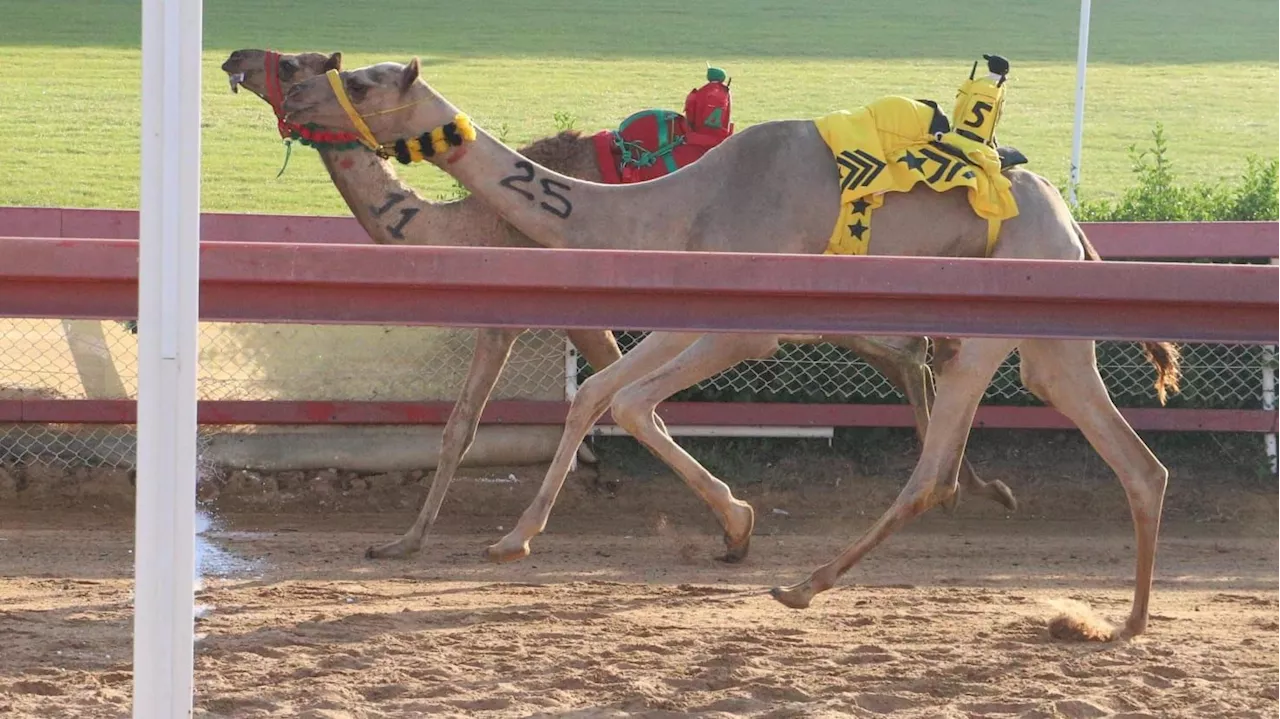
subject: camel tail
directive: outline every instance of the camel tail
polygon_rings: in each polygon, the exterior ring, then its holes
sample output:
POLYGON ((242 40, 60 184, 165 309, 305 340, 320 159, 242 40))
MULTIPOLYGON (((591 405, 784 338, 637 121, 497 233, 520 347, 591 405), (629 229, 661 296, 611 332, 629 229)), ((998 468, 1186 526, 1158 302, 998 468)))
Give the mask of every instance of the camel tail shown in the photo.
MULTIPOLYGON (((1157 374, 1154 386, 1158 398, 1162 406, 1166 403, 1168 395, 1179 391, 1181 375, 1180 365, 1181 355, 1179 348, 1173 342, 1140 342, 1146 360, 1155 368, 1157 374)), ((1090 242, 1079 224, 1072 220, 1073 227, 1083 247, 1086 261, 1102 261, 1102 259, 1090 242)))
POLYGON ((1175 393, 1179 391, 1179 384, 1181 376, 1180 366, 1181 352, 1175 344, 1168 342, 1140 342, 1147 361, 1156 369, 1157 375, 1154 386, 1161 405, 1165 404, 1169 393, 1175 393))

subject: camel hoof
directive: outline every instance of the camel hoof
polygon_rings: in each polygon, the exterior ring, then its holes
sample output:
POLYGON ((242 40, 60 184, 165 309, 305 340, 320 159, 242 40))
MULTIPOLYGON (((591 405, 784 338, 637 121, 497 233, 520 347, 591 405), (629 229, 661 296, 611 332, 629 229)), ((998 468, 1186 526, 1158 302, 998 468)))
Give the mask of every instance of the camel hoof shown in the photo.
POLYGON ((750 543, 754 528, 754 509, 746 502, 735 500, 730 512, 735 512, 738 516, 731 519, 731 523, 741 528, 737 533, 737 537, 728 531, 724 534, 724 542, 726 546, 726 553, 717 559, 722 562, 734 564, 739 563, 745 559, 749 551, 750 543))
POLYGON ((392 542, 378 546, 372 546, 366 549, 364 555, 365 559, 388 559, 405 558, 416 554, 420 549, 420 543, 416 541, 408 541, 403 537, 392 542))
POLYGON ((1006 484, 999 480, 994 480, 989 483, 989 487, 992 494, 992 499, 1002 505, 1011 513, 1017 511, 1018 503, 1011 490, 1006 484))
POLYGON ((1131 617, 1126 623, 1124 629, 1116 633, 1113 638, 1119 640, 1127 640, 1142 634, 1146 632, 1148 621, 1147 617, 1143 617, 1139 619, 1135 619, 1131 617))
POLYGON ((726 533, 724 539, 727 549, 723 555, 716 557, 718 561, 728 564, 737 564, 742 562, 747 556, 749 552, 750 538, 749 534, 745 540, 735 545, 726 533))
POLYGON ((531 553, 529 542, 526 540, 517 545, 513 546, 504 540, 489 546, 485 551, 485 556, 488 561, 495 563, 507 563, 527 558, 531 553))
POLYGON ((960 493, 959 491, 954 491, 940 502, 940 505, 944 513, 949 516, 954 514, 958 506, 960 493))
POLYGON ((812 599, 812 593, 808 591, 805 585, 797 585, 792 587, 773 587, 770 591, 770 595, 780 603, 787 607, 794 609, 804 609, 808 608, 812 599))

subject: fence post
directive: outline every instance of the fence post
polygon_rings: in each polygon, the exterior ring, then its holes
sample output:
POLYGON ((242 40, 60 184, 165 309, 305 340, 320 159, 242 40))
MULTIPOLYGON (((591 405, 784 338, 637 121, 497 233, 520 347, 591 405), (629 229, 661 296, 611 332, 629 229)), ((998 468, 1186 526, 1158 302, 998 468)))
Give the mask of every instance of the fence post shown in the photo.
MULTIPOLYGON (((564 365, 565 379, 565 401, 571 403, 576 395, 578 388, 578 351, 566 333, 565 338, 564 365)), ((588 434, 587 438, 581 443, 570 464, 569 472, 576 471, 579 461, 588 464, 595 464, 598 459, 588 444, 592 435, 588 434)))
POLYGON ((90 320, 62 320, 62 328, 87 399, 124 399, 128 396, 118 372, 105 336, 103 322, 90 320))
MULTIPOLYGON (((1264 410, 1272 412, 1276 411, 1276 371, 1277 349, 1276 345, 1264 345, 1262 352, 1262 405, 1264 410)), ((1264 446, 1272 474, 1277 474, 1279 470, 1278 466, 1277 433, 1266 433, 1264 437, 1264 446)), ((1277 257, 1269 259, 1272 265, 1277 264, 1277 257)))
POLYGON ((578 352, 566 333, 565 340, 564 362, 565 380, 565 400, 571 403, 576 395, 578 387, 578 352))

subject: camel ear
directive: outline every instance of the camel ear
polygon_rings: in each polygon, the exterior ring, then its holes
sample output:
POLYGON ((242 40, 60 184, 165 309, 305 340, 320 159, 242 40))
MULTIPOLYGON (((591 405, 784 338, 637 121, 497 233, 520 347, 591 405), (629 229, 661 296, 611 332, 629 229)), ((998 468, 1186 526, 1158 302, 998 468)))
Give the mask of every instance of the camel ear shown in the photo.
POLYGON ((419 78, 420 68, 420 63, 419 59, 416 55, 406 66, 402 74, 400 81, 400 88, 401 92, 406 92, 415 81, 419 78))
POLYGON ((341 52, 334 52, 326 61, 324 65, 324 69, 327 73, 328 70, 342 70, 342 56, 341 52))

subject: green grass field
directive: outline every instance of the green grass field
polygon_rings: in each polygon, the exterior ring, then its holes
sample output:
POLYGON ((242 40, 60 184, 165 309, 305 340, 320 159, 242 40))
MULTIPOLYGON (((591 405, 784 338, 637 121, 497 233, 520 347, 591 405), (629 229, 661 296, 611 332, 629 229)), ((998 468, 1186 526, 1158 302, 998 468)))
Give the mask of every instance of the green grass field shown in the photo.
MULTIPOLYGON (((554 130, 557 110, 574 115, 578 129, 610 127, 635 110, 652 107, 680 108, 685 93, 700 82, 706 60, 726 68, 734 79, 734 117, 740 128, 766 119, 811 117, 892 94, 937 98, 949 110, 956 86, 982 51, 1009 56, 1015 70, 1000 138, 1029 154, 1032 168, 1064 184, 1070 151, 1078 3, 1065 0, 1026 0, 1022 2, 913 0, 823 4, 790 0, 708 0, 696 4, 669 0, 514 3, 336 2, 329 0, 217 0, 205 3, 204 168, 203 204, 206 210, 346 214, 346 210, 312 151, 298 147, 285 176, 274 178, 284 156, 268 107, 250 94, 231 95, 218 65, 237 47, 270 47, 284 51, 342 50, 348 66, 421 55, 427 80, 492 132, 505 125, 509 142, 517 145, 554 130)), ((1128 145, 1145 144, 1156 121, 1164 122, 1177 172, 1185 179, 1216 180, 1238 176, 1248 154, 1277 157, 1278 4, 1269 0, 1132 0, 1094 5, 1083 171, 1085 197, 1114 196, 1130 183, 1128 145)), ((0 204, 136 208, 139 170, 140 8, 139 0, 0 0, 0 204)), ((426 194, 442 194, 452 181, 434 168, 416 167, 403 173, 426 194)))

